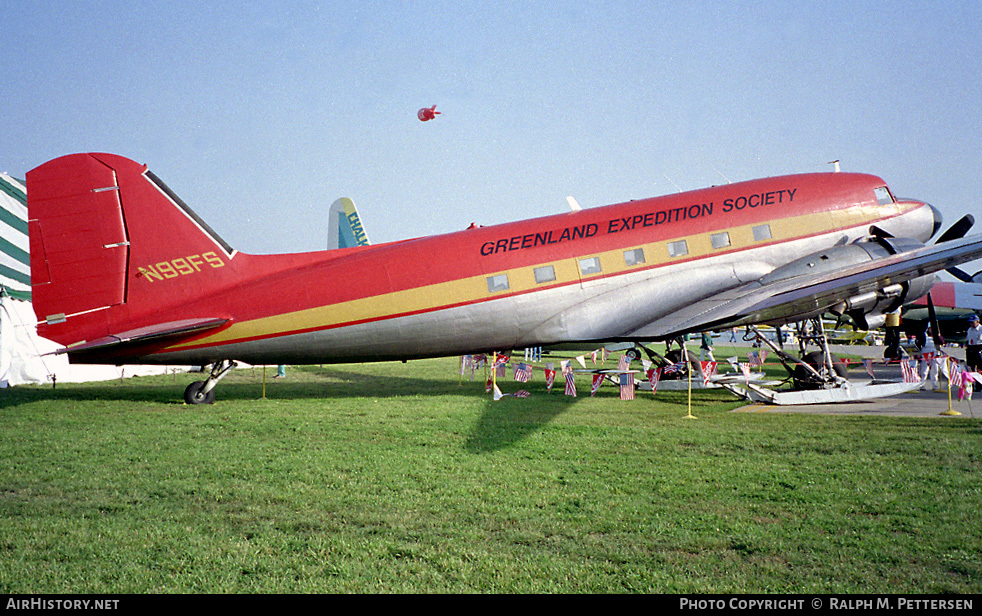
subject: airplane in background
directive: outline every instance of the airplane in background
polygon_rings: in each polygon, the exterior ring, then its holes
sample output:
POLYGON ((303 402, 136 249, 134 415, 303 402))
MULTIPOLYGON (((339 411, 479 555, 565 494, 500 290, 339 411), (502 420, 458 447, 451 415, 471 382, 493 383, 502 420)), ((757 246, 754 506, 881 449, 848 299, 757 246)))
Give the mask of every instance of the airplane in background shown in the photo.
POLYGON ((354 202, 349 198, 343 197, 336 200, 329 209, 328 220, 328 249, 347 248, 357 246, 362 246, 371 244, 367 232, 362 224, 354 202))
POLYGON ((934 273, 982 257, 982 237, 960 230, 928 245, 941 226, 940 212, 923 201, 895 198, 883 180, 872 175, 829 172, 767 178, 402 241, 296 254, 252 255, 235 251, 144 165, 111 153, 72 154, 44 163, 27 174, 33 300, 40 335, 60 343, 72 362, 213 365, 208 378, 189 384, 184 397, 189 404, 213 402, 215 385, 236 363, 298 364, 401 360, 548 345, 562 342, 623 341, 638 343, 673 339, 684 334, 760 323, 777 324, 801 321, 828 312, 846 315, 867 328, 931 289, 934 273))
POLYGON ((902 313, 902 329, 908 335, 915 335, 923 332, 935 320, 941 337, 946 342, 964 343, 967 333, 969 315, 982 315, 982 271, 966 281, 951 282, 947 281, 938 281, 932 287, 930 293, 932 305, 928 305, 926 295, 904 306, 902 313))

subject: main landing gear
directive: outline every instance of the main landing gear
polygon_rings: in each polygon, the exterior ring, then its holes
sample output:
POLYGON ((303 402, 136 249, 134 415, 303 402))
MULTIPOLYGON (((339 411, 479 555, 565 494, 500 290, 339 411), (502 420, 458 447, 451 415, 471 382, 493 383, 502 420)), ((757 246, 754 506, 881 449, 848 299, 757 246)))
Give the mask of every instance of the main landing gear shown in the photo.
POLYGON ((187 404, 213 404, 215 396, 214 388, 218 381, 220 380, 238 364, 231 360, 223 360, 212 365, 210 376, 204 381, 196 381, 191 383, 186 389, 184 393, 184 399, 187 404))
POLYGON ((785 352, 753 326, 748 327, 748 334, 761 344, 768 345, 787 370, 793 389, 789 391, 777 391, 749 382, 742 383, 734 382, 720 384, 732 392, 751 401, 782 405, 822 404, 863 400, 901 394, 918 387, 920 383, 894 382, 878 382, 872 381, 868 384, 854 383, 847 379, 847 370, 841 360, 830 353, 821 318, 816 318, 797 324, 801 359, 796 358, 785 352), (808 342, 818 345, 819 351, 806 352, 808 342))

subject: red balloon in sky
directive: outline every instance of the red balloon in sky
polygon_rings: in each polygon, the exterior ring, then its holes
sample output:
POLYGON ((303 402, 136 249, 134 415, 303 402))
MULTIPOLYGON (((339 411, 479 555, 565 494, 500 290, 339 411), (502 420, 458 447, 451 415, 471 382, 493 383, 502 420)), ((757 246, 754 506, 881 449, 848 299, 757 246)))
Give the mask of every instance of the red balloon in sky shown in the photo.
POLYGON ((423 108, 418 111, 418 119, 423 122, 428 121, 434 119, 436 114, 437 115, 441 113, 436 111, 436 104, 431 107, 427 108, 423 108))

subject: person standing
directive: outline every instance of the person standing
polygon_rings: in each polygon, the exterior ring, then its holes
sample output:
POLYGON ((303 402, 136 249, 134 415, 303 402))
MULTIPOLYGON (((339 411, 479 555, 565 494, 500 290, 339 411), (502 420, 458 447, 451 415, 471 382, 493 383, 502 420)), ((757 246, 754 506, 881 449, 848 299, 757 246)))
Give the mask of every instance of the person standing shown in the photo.
POLYGON ((969 318, 969 324, 966 341, 966 361, 971 371, 979 372, 982 368, 982 326, 979 321, 979 317, 973 314, 969 318))
POLYGON ((701 337, 700 354, 700 361, 715 361, 713 354, 713 346, 712 335, 708 332, 704 332, 701 337))
POLYGON ((928 380, 929 376, 931 380, 931 390, 939 390, 939 368, 937 360, 937 350, 930 326, 924 332, 915 337, 919 353, 918 372, 922 383, 921 390, 927 389, 928 380))

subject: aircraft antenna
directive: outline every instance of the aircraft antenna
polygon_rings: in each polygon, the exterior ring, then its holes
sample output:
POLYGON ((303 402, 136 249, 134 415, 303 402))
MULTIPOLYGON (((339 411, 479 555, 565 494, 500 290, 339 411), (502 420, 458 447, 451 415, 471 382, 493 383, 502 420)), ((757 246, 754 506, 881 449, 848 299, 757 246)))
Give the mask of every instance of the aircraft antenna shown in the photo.
POLYGON ((714 166, 711 167, 721 176, 726 180, 728 184, 732 184, 731 180, 720 171, 714 166))
POLYGON ((836 174, 837 173, 841 171, 839 163, 841 162, 839 160, 835 160, 828 163, 827 164, 833 165, 833 170, 836 174))
POLYGON ((681 188, 670 178, 665 174, 663 172, 663 176, 674 186, 675 186, 679 193, 683 192, 681 188))

